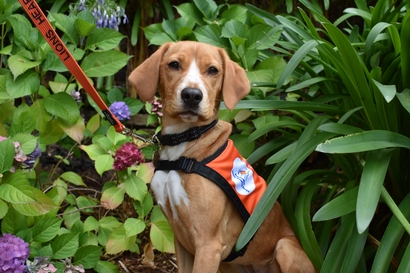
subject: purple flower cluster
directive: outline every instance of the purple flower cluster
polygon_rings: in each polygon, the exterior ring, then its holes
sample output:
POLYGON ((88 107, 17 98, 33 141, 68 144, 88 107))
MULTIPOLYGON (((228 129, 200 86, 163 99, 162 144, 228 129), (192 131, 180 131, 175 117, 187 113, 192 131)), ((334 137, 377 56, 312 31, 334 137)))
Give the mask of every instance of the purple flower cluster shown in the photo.
POLYGON ((29 256, 30 252, 28 247, 28 243, 25 242, 21 239, 13 235, 9 234, 4 234, 0 239, 0 273, 6 273, 10 272, 17 273, 22 273, 25 268, 25 263, 29 256))
POLYGON ((131 115, 128 105, 124 102, 113 102, 109 108, 112 113, 120 120, 122 121, 128 119, 130 119, 130 113, 131 115))
POLYGON ((129 21, 125 13, 125 10, 112 0, 79 0, 74 6, 73 10, 77 12, 81 11, 86 10, 90 11, 96 19, 96 23, 98 28, 111 28, 118 31, 118 27, 121 23, 125 24, 129 21))
POLYGON ((114 161, 113 168, 117 171, 124 170, 129 167, 130 167, 135 164, 139 164, 144 162, 143 154, 142 153, 134 144, 127 142, 118 149, 115 153, 113 157, 114 157, 114 161))

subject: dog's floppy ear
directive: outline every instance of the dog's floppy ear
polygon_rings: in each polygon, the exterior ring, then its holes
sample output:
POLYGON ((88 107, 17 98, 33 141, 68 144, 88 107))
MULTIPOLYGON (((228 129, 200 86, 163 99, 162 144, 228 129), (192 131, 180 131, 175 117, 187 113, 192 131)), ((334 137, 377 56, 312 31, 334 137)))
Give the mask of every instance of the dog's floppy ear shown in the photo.
POLYGON ((167 43, 162 46, 146 60, 136 68, 131 73, 128 78, 130 82, 137 92, 141 99, 145 101, 149 101, 153 99, 156 93, 157 88, 159 79, 159 67, 165 53, 168 49, 171 43, 167 43))
POLYGON ((222 91, 223 99, 227 109, 232 110, 240 100, 248 94, 250 90, 250 84, 246 74, 245 70, 236 63, 230 59, 228 55, 222 48, 220 51, 223 60, 224 70, 224 77, 222 91))

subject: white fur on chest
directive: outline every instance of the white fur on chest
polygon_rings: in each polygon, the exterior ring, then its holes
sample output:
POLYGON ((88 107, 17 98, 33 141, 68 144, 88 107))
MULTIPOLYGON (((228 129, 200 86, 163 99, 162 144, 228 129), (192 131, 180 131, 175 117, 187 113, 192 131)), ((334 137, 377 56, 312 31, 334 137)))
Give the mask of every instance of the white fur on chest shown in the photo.
MULTIPOLYGON (((168 217, 170 217, 170 212, 172 212, 173 218, 178 219, 176 207, 183 203, 188 207, 189 201, 188 196, 182 184, 181 178, 178 172, 172 170, 170 171, 156 171, 152 180, 151 185, 157 201, 161 208, 168 217), (169 211, 166 205, 168 200, 169 202, 171 211, 169 211)), ((185 150, 185 142, 176 146, 168 146, 164 148, 161 152, 160 160, 177 160, 182 154, 185 150)))

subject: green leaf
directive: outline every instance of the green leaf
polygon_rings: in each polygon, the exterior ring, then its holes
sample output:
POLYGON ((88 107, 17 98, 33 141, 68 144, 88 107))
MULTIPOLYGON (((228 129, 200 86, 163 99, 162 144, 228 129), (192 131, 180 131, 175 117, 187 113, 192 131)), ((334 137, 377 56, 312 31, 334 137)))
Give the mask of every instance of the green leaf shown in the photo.
POLYGON ((55 18, 56 22, 56 27, 62 31, 66 34, 66 36, 72 44, 77 44, 79 40, 79 36, 75 28, 75 18, 71 16, 67 16, 67 15, 60 13, 49 13, 55 18))
POLYGON ((136 236, 127 236, 125 230, 124 226, 120 226, 114 230, 113 231, 109 236, 109 238, 106 244, 106 253, 109 254, 117 254, 117 253, 131 249, 135 244, 136 238, 136 236))
POLYGON ((35 117, 35 124, 34 128, 40 132, 45 132, 47 127, 47 122, 49 122, 51 118, 51 116, 46 110, 44 106, 44 101, 43 99, 39 99, 35 101, 31 107, 33 115, 35 117))
POLYGON ((381 92, 387 103, 388 103, 395 97, 396 93, 396 86, 394 85, 384 85, 373 79, 373 81, 377 87, 380 92, 381 92))
POLYGON ((394 149, 382 149, 371 151, 368 153, 360 182, 357 200, 356 215, 356 219, 358 231, 361 234, 368 228, 377 208, 383 183, 384 183, 391 156, 394 149))
POLYGON ((32 109, 28 105, 24 104, 18 107, 14 113, 13 118, 12 124, 10 128, 9 133, 11 135, 15 135, 21 133, 29 134, 30 133, 34 130, 35 126, 35 122, 36 118, 33 113, 32 109))
POLYGON ((69 94, 65 93, 56 93, 58 94, 53 94, 49 96, 44 99, 44 105, 46 110, 51 114, 66 120, 75 125, 80 117, 79 107, 74 100, 69 94))
MULTIPOLYGON (((372 264, 371 272, 378 273, 388 272, 388 269, 391 263, 393 256, 396 251, 397 247, 401 240, 405 230, 400 222, 394 215, 389 222, 387 227, 384 232, 372 264)), ((400 204, 398 208, 407 219, 410 219, 410 194, 407 194, 406 196, 400 204)))
POLYGON ((85 151, 92 160, 97 160, 100 156, 107 155, 107 153, 101 146, 94 144, 90 144, 92 145, 81 145, 80 148, 81 149, 85 151))
POLYGON ((61 178, 67 182, 71 183, 77 186, 86 186, 86 185, 83 181, 82 177, 76 173, 69 171, 68 172, 64 172, 60 177, 61 178))
POLYGON ((175 7, 178 12, 181 16, 182 17, 188 18, 192 18, 197 24, 201 26, 204 25, 203 15, 199 9, 193 4, 195 3, 184 3, 175 7))
POLYGON ((64 259, 73 256, 76 252, 78 248, 79 245, 78 234, 74 233, 67 233, 59 236, 55 238, 55 240, 51 243, 52 251, 53 249, 53 254, 52 258, 55 259, 64 259))
POLYGON ((320 272, 339 272, 344 260, 346 251, 348 247, 350 239, 352 235, 353 229, 354 231, 355 221, 354 214, 350 214, 342 221, 341 225, 337 231, 335 236, 326 255, 323 265, 320 272))
MULTIPOLYGON (((74 23, 75 24, 75 28, 78 33, 81 37, 85 37, 89 35, 91 33, 96 30, 96 26, 97 27, 95 23, 90 23, 86 20, 79 18, 77 18, 74 23)), ((88 39, 90 37, 87 37, 87 41, 88 39)))
POLYGON ((137 235, 144 231, 145 227, 146 227, 145 222, 139 219, 132 218, 128 218, 125 222, 124 225, 126 236, 130 237, 131 236, 137 235))
POLYGON ((0 220, 3 219, 8 212, 9 210, 7 203, 6 203, 2 200, 0 198, 0 220))
POLYGON ((115 209, 123 202, 125 190, 123 185, 121 185, 117 187, 116 186, 106 189, 102 194, 101 201, 101 205, 105 208, 110 210, 115 209))
POLYGON ((7 91, 11 98, 13 98, 13 99, 22 97, 33 94, 33 93, 37 92, 40 86, 40 80, 38 74, 33 71, 29 70, 27 71, 21 75, 14 81, 11 78, 11 73, 9 77, 8 77, 6 85, 7 91))
POLYGON ((105 153, 104 155, 100 155, 99 157, 95 159, 95 167, 98 174, 100 174, 101 177, 105 171, 112 170, 113 168, 113 166, 114 160, 112 156, 105 153))
POLYGON ((96 218, 92 216, 88 216, 84 222, 84 230, 85 232, 90 231, 97 230, 100 225, 96 218))
POLYGON ((57 207, 52 200, 48 197, 41 191, 36 188, 32 187, 28 182, 27 177, 21 172, 17 172, 3 176, 3 184, 0 185, 0 198, 12 204, 13 207, 20 213, 27 216, 37 216, 45 214, 49 212, 57 207))
POLYGON ((12 137, 12 140, 20 143, 22 151, 25 153, 23 154, 29 154, 34 151, 38 142, 36 137, 30 134, 26 133, 18 133, 12 137))
POLYGON ((238 37, 244 37, 246 32, 246 29, 243 23, 240 22, 235 20, 231 20, 227 22, 226 22, 222 28, 221 35, 221 37, 229 38, 238 37))
POLYGON ((174 235, 168 223, 168 221, 164 220, 159 220, 151 223, 150 238, 155 248, 162 252, 167 252, 172 253, 175 251, 174 248, 174 235))
POLYGON ((400 93, 396 93, 397 98, 398 98, 402 106, 406 109, 409 114, 410 112, 410 89, 405 89, 400 93))
POLYGON ((3 151, 0 155, 0 174, 10 170, 14 160, 15 152, 14 142, 10 139, 7 139, 0 142, 0 151, 3 151))
POLYGON ((148 192, 147 187, 144 181, 139 177, 134 175, 131 175, 126 178, 125 183, 125 190, 128 195, 134 199, 139 201, 143 200, 145 196, 148 192))
POLYGON ((318 41, 314 40, 310 40, 305 43, 297 50, 289 61, 279 78, 277 84, 277 89, 279 89, 292 74, 296 68, 303 59, 314 47, 318 46, 318 41))
POLYGON ((218 7, 214 1, 212 0, 195 0, 192 2, 194 2, 199 11, 203 12, 202 13, 205 17, 205 19, 210 20, 215 20, 218 13, 218 7))
POLYGON ((20 55, 16 54, 18 55, 13 55, 9 57, 8 62, 9 67, 11 71, 14 76, 14 81, 19 76, 28 70, 37 66, 42 62, 40 61, 33 61, 29 59, 24 56, 20 55))
POLYGON ((375 150, 385 148, 401 147, 405 148, 410 149, 410 139, 400 134, 390 131, 376 130, 368 131, 360 133, 349 135, 342 137, 334 138, 323 143, 318 145, 316 148, 316 151, 327 153, 351 153, 375 150))
POLYGON ((357 198, 359 188, 355 187, 341 194, 323 206, 317 211, 313 217, 312 221, 325 221, 330 219, 334 219, 350 213, 356 210, 357 198))
POLYGON ((119 32, 112 29, 104 28, 97 28, 91 35, 87 37, 86 48, 84 49, 90 49, 95 47, 101 50, 107 51, 108 50, 114 49, 118 46, 121 41, 121 40, 125 38, 126 37, 119 32))
POLYGON ((102 260, 98 261, 96 265, 95 265, 93 269, 97 272, 100 273, 120 273, 120 272, 117 267, 117 266, 107 261, 100 261, 102 260))
POLYGON ((94 267, 97 263, 99 260, 102 253, 102 248, 98 246, 90 245, 79 248, 74 255, 74 264, 77 265, 81 265, 86 269, 90 269, 94 267))
POLYGON ((33 241, 43 243, 50 241, 57 236, 58 232, 59 232, 62 221, 62 219, 58 218, 53 218, 47 217, 36 222, 33 227, 32 230, 33 241))
POLYGON ((73 140, 80 144, 84 137, 85 129, 85 125, 83 117, 79 117, 77 121, 73 124, 64 120, 59 119, 59 124, 62 130, 73 140))
POLYGON ((89 77, 102 77, 109 76, 113 75, 126 65, 131 56, 119 51, 115 50, 109 50, 111 51, 99 52, 95 52, 90 54, 84 58, 81 64, 81 67, 85 73, 89 77))
POLYGON ((229 48, 228 44, 226 39, 221 38, 221 35, 220 28, 214 25, 205 25, 205 26, 198 28, 194 31, 195 36, 198 41, 201 42, 207 43, 218 47, 225 48, 229 48))
POLYGON ((2 220, 0 224, 1 224, 1 232, 3 233, 7 233, 16 234, 20 231, 24 230, 28 228, 27 219, 27 217, 18 212, 12 207, 10 207, 6 215, 2 220))

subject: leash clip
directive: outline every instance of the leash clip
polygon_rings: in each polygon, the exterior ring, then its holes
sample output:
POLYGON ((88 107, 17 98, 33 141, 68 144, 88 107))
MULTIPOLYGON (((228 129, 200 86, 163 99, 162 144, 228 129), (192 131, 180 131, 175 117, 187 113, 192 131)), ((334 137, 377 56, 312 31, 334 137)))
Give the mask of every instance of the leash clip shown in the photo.
POLYGON ((121 133, 124 135, 132 137, 132 138, 140 140, 147 144, 154 144, 156 143, 152 143, 154 142, 150 140, 145 138, 144 137, 133 132, 131 129, 127 128, 124 126, 121 133))

